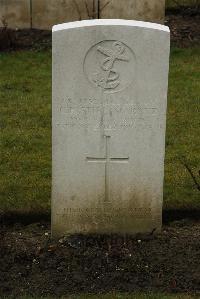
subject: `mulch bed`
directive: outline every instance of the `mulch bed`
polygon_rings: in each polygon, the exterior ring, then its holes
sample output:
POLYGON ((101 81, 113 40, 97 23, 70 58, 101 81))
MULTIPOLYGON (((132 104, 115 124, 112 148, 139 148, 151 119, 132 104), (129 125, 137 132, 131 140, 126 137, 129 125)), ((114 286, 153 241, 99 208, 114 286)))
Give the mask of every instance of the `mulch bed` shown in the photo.
POLYGON ((180 220, 164 226, 161 234, 131 237, 109 236, 77 236, 65 237, 56 241, 50 239, 50 223, 37 223, 29 225, 16 224, 2 226, 0 233, 0 295, 10 295, 14 297, 25 294, 42 295, 49 294, 59 296, 71 293, 78 293, 83 292, 90 293, 123 291, 127 292, 136 291, 179 292, 200 294, 200 221, 180 220))
MULTIPOLYGON (((29 49, 38 50, 47 49, 51 48, 51 32, 46 30, 29 29, 21 30, 12 30, 4 28, 0 28, 0 51, 18 50, 25 49, 29 49)), ((189 47, 195 45, 200 45, 200 16, 198 13, 192 14, 176 14, 178 13, 173 14, 173 11, 167 12, 165 24, 170 27, 171 33, 171 38, 172 44, 181 47, 189 47)))

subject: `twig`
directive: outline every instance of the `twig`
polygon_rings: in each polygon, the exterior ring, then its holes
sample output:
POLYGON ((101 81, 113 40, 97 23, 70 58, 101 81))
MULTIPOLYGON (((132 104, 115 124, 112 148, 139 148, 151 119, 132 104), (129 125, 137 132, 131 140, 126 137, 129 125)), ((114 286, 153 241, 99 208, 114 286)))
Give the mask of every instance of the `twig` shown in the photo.
POLYGON ((110 4, 112 2, 110 1, 106 2, 100 9, 100 14, 104 9, 104 8, 110 4))
POLYGON ((78 13, 79 19, 80 20, 82 20, 81 13, 81 12, 77 3, 76 0, 73 0, 73 2, 75 6, 78 13))
POLYGON ((3 29, 6 30, 8 26, 8 24, 4 16, 1 18, 2 26, 3 24, 3 29))
MULTIPOLYGON (((181 160, 181 162, 185 167, 189 173, 195 184, 195 185, 200 192, 200 184, 197 180, 197 179, 192 170, 189 166, 185 161, 181 160)), ((200 177, 200 171, 198 172, 199 174, 200 177)))
POLYGON ((86 0, 84 1, 87 13, 88 18, 91 19, 92 19, 92 16, 90 14, 87 2, 86 0))
POLYGON ((179 2, 177 1, 179 0, 173 0, 173 1, 176 5, 180 7, 181 6, 179 2))
POLYGON ((93 18, 95 19, 99 19, 99 4, 100 6, 99 0, 93 0, 93 18))

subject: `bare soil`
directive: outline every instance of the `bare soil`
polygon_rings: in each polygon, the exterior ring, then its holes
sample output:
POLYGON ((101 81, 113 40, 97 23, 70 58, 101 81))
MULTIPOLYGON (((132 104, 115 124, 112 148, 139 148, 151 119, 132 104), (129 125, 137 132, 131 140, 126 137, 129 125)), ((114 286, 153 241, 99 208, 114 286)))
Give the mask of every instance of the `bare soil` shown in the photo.
POLYGON ((200 45, 200 14, 190 15, 168 14, 170 15, 166 15, 166 18, 165 25, 169 26, 171 34, 171 44, 179 47, 189 47, 197 45, 200 45))
POLYGON ((11 295, 15 297, 25 294, 42 296, 49 294, 58 296, 83 292, 91 293, 115 291, 139 291, 175 292, 180 292, 196 294, 200 294, 200 222, 186 219, 172 222, 164 226, 161 234, 157 235, 135 236, 88 236, 75 236, 65 237, 58 240, 50 240, 50 223, 36 223, 29 225, 16 224, 12 225, 2 225, 0 232, 0 295, 11 295))
MULTIPOLYGON (((182 13, 175 13, 172 9, 172 11, 167 12, 165 24, 170 27, 171 33, 171 37, 172 45, 175 45, 179 47, 190 47, 196 45, 200 45, 200 15, 197 11, 195 14, 189 13, 186 14, 182 13)), ((5 51, 27 49, 39 50, 51 48, 51 32, 46 30, 29 29, 21 30, 12 30, 5 28, 0 28, 0 51, 5 51)))

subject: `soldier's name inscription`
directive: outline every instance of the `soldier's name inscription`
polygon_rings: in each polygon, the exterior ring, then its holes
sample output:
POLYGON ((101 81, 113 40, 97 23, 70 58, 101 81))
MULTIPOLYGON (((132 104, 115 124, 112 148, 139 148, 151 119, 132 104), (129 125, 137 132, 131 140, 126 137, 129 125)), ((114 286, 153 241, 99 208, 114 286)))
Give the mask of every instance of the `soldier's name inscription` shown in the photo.
POLYGON ((98 99, 89 99, 83 98, 76 100, 71 98, 63 99, 62 103, 57 105, 57 113, 61 115, 60 119, 63 120, 56 123, 57 126, 82 127, 80 126, 91 128, 89 129, 97 130, 101 128, 110 129, 130 128, 138 126, 142 128, 149 128, 153 126, 152 118, 158 119, 161 114, 156 107, 146 106, 141 106, 137 104, 131 104, 125 100, 119 104, 114 101, 107 99, 102 102, 99 102, 98 99))

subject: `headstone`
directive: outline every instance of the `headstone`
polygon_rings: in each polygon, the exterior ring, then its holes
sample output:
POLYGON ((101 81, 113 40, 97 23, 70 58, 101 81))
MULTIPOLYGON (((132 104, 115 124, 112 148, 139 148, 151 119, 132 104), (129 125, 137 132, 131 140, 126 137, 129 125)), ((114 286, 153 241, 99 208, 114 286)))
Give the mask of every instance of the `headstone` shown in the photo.
POLYGON ((130 234, 158 231, 161 229, 164 166, 166 114, 170 36, 168 27, 157 24, 133 21, 117 20, 90 20, 53 26, 53 162, 52 211, 52 236, 60 236, 66 234, 85 233, 109 233, 130 234))

